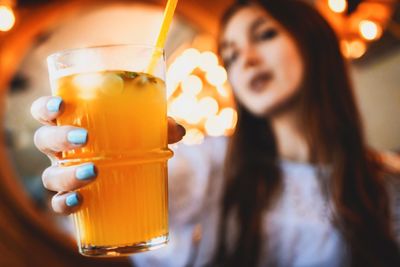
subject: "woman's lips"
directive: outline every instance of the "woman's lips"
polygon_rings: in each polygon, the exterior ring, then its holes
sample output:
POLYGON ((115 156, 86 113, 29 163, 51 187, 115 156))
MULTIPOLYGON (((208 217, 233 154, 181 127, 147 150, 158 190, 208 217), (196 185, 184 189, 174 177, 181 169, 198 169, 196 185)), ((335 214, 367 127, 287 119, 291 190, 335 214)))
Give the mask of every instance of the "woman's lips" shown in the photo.
POLYGON ((267 84, 272 80, 273 76, 271 72, 261 72, 257 74, 253 76, 254 77, 250 79, 248 86, 251 90, 252 91, 258 93, 264 91, 264 88, 265 90, 267 84))

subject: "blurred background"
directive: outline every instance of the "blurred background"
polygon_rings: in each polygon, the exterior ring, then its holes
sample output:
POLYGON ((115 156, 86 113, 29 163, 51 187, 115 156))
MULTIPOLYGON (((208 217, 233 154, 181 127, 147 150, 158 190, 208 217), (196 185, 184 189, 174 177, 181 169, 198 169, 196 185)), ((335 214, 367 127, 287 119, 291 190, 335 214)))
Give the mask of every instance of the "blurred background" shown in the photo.
MULTIPOLYGON (((46 209, 46 194, 41 183, 40 174, 49 164, 48 158, 36 150, 33 144, 33 133, 40 125, 31 118, 30 106, 34 99, 50 93, 47 70, 46 57, 52 53, 60 50, 98 45, 127 43, 154 44, 161 22, 165 1, 149 0, 140 1, 116 0, 0 0, 0 102, 4 151, 1 167, 23 184, 26 191, 37 207, 46 209)), ((400 3, 396 0, 307 0, 323 14, 335 29, 340 40, 343 55, 348 59, 357 98, 364 120, 367 139, 371 146, 381 151, 399 151, 400 147, 400 3)), ((219 136, 232 134, 236 123, 236 113, 226 72, 216 54, 219 16, 232 1, 224 0, 180 0, 166 47, 168 60, 167 87, 169 114, 187 127, 187 136, 180 142, 190 145, 200 144, 206 136, 219 136)))

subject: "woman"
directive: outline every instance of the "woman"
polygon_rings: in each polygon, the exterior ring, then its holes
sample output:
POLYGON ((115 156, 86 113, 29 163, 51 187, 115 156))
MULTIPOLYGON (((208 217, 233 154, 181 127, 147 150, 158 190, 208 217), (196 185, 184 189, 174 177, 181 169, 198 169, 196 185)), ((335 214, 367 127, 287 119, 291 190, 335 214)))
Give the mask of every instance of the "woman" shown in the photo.
MULTIPOLYGON (((367 148, 363 135, 359 112, 356 106, 347 71, 334 32, 317 12, 301 1, 270 1, 239 2, 230 8, 223 18, 219 51, 227 70, 237 103, 238 121, 236 131, 229 141, 214 139, 207 140, 201 148, 179 148, 171 165, 171 226, 179 240, 185 243, 189 238, 182 233, 186 226, 199 224, 202 228, 202 239, 192 244, 192 250, 186 251, 189 266, 380 266, 400 266, 400 258, 392 219, 394 215, 387 187, 391 180, 386 178, 385 167, 377 153, 367 148), (184 179, 191 179, 198 184, 206 179, 209 191, 199 192, 196 186, 186 186, 186 192, 175 193, 184 179), (193 168, 186 173, 176 166, 190 166, 191 162, 204 162, 201 174, 193 168), (193 206, 190 211, 174 208, 180 196, 193 206), (194 154, 187 151, 199 149, 196 158, 190 159, 194 154)), ((66 142, 67 133, 73 128, 46 127, 39 130, 35 137, 37 146, 46 153, 57 152, 77 147, 66 142)), ((88 183, 76 180, 73 169, 66 170, 50 167, 44 174, 44 184, 48 189, 56 191, 72 191, 88 183)), ((45 106, 60 107, 60 99, 47 97, 37 100, 32 107, 34 117, 48 124, 61 112, 58 108, 48 111, 45 106)), ((75 193, 57 194, 53 201, 54 210, 68 214, 79 208, 79 200, 67 207, 66 196, 76 196, 75 193)), ((179 127, 170 122, 171 138, 175 141, 181 137, 179 127)), ((138 262, 144 262, 146 257, 158 257, 155 253, 138 255, 138 262)))

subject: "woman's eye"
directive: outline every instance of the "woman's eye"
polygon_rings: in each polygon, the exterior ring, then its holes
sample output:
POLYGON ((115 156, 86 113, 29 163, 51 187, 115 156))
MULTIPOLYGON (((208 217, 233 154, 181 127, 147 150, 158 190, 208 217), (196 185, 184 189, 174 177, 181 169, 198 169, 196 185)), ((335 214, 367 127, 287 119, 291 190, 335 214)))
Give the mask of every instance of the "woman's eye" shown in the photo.
POLYGON ((228 56, 224 57, 223 58, 224 63, 225 67, 225 68, 229 68, 230 65, 237 59, 238 55, 238 53, 236 52, 234 52, 228 56))
POLYGON ((267 29, 267 30, 260 32, 258 35, 257 34, 255 39, 258 41, 263 41, 273 39, 278 34, 277 30, 273 29, 267 29))

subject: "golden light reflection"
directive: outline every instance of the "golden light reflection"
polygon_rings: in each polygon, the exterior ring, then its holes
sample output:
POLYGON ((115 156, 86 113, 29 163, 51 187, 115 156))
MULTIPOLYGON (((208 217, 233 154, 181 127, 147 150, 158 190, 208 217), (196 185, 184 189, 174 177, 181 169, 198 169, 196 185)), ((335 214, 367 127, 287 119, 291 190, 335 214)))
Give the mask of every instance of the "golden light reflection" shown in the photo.
MULTIPOLYGON (((80 93, 80 97, 86 100, 90 100, 96 97, 97 93, 97 89, 100 88, 103 83, 104 79, 104 78, 101 74, 93 73, 88 73, 86 74, 81 74, 74 76, 73 81, 72 79, 73 84, 79 88, 81 88, 80 93)), ((123 84, 123 82, 121 82, 121 87, 123 84)))
POLYGON ((372 21, 368 20, 362 20, 359 25, 359 29, 361 36, 367 40, 373 40, 377 39, 381 36, 382 32, 382 28, 376 23, 372 21))
POLYGON ((217 136, 230 135, 235 127, 237 118, 237 114, 233 106, 233 101, 229 86, 227 82, 227 73, 225 69, 219 65, 218 58, 212 51, 205 51, 201 52, 194 48, 190 48, 182 52, 170 65, 167 76, 168 114, 186 127, 187 133, 182 142, 188 145, 201 144, 206 135, 217 136))
POLYGON ((221 121, 221 123, 223 123, 225 130, 232 130, 236 126, 237 120, 237 112, 232 108, 225 108, 220 112, 219 116, 221 121))
POLYGON ((103 81, 103 77, 101 74, 95 73, 88 73, 86 74, 82 74, 76 75, 73 79, 73 83, 77 86, 83 88, 96 88, 101 86, 103 81))
POLYGON ((328 5, 331 10, 336 13, 343 13, 347 8, 347 4, 346 0, 328 0, 328 5))
POLYGON ((187 145, 194 145, 201 144, 203 141, 205 136, 204 135, 201 131, 195 128, 187 130, 186 134, 183 139, 182 142, 187 145))
POLYGON ((197 103, 196 98, 192 95, 182 94, 172 101, 170 102, 168 111, 169 115, 175 118, 180 119, 187 120, 188 115, 194 106, 197 106, 197 103))
POLYGON ((227 73, 225 69, 221 66, 216 66, 213 68, 208 70, 207 75, 206 73, 206 78, 209 83, 214 86, 220 86, 224 84, 227 80, 227 73))
POLYGON ((224 97, 225 98, 229 96, 229 90, 227 85, 226 84, 226 83, 222 85, 216 87, 216 89, 220 96, 224 97))
POLYGON ((356 40, 349 41, 343 40, 341 42, 341 48, 343 55, 347 58, 353 59, 357 59, 363 56, 365 53, 367 49, 366 43, 361 40, 356 39, 356 40))
POLYGON ((218 66, 218 58, 213 52, 208 51, 201 53, 199 60, 199 67, 202 71, 207 72, 214 68, 216 66, 218 66))
POLYGON ((202 119, 202 115, 200 110, 199 110, 197 105, 193 105, 190 110, 186 113, 184 117, 183 117, 186 122, 192 125, 196 125, 200 123, 202 119))
POLYGON ((197 62, 198 61, 201 54, 200 53, 197 49, 193 48, 190 48, 186 50, 181 54, 181 59, 197 62))
POLYGON ((351 60, 360 58, 365 55, 371 43, 380 39, 387 28, 390 32, 392 28, 392 24, 391 20, 396 11, 396 4, 399 0, 375 0, 350 2, 349 0, 314 0, 315 5, 335 31, 341 43, 341 49, 345 57, 351 60))
POLYGON ((359 40, 354 40, 349 43, 349 57, 355 59, 362 57, 365 54, 366 50, 366 45, 363 41, 359 40))
POLYGON ((198 107, 201 113, 203 118, 207 118, 217 114, 219 107, 218 103, 214 98, 210 97, 203 97, 199 102, 198 107))
POLYGON ((219 116, 212 116, 208 118, 205 124, 205 129, 208 135, 213 136, 220 136, 224 135, 225 131, 224 125, 222 123, 221 125, 221 120, 219 116))
POLYGON ((181 86, 183 93, 188 94, 192 94, 196 95, 200 93, 202 89, 203 85, 203 83, 201 79, 198 76, 194 75, 189 75, 182 81, 181 86))
POLYGON ((350 54, 349 42, 345 40, 341 40, 343 41, 340 41, 340 45, 341 51, 344 56, 344 57, 349 58, 350 54))
POLYGON ((12 29, 15 23, 15 16, 13 11, 10 7, 6 6, 2 5, 4 6, 0 6, 0 31, 6 32, 12 29))
POLYGON ((197 49, 191 48, 186 50, 172 63, 168 69, 167 74, 168 79, 167 80, 167 98, 170 98, 175 92, 178 88, 180 82, 194 71, 194 69, 198 67, 198 64, 200 53, 197 49))

